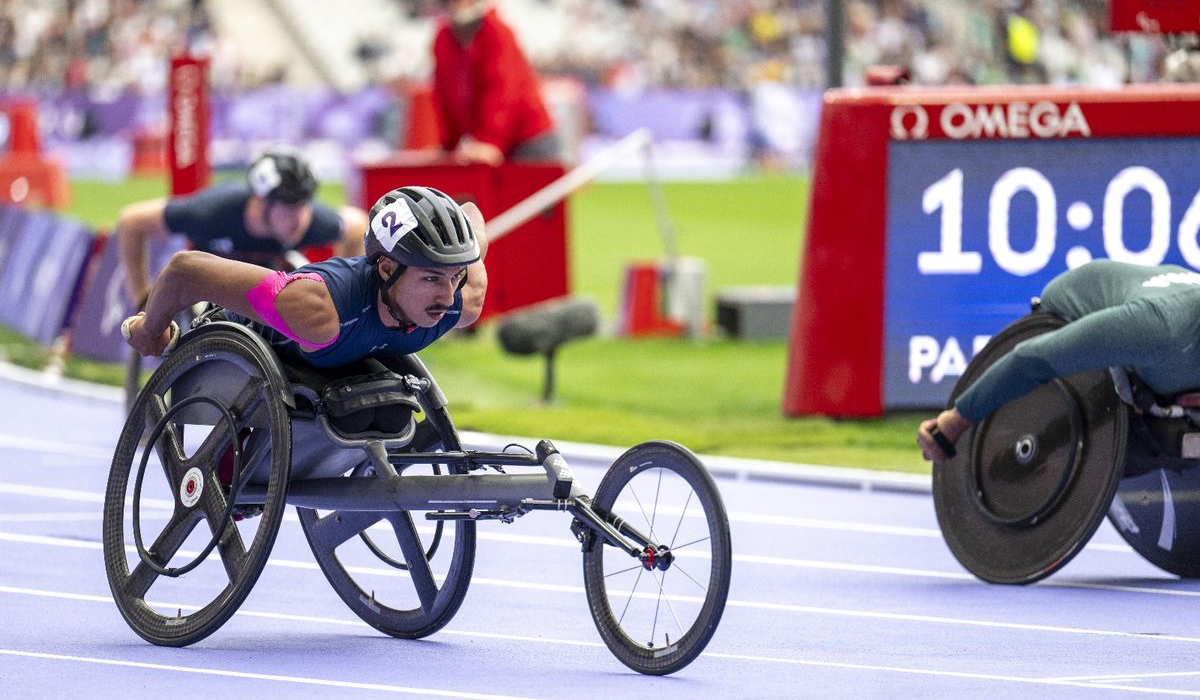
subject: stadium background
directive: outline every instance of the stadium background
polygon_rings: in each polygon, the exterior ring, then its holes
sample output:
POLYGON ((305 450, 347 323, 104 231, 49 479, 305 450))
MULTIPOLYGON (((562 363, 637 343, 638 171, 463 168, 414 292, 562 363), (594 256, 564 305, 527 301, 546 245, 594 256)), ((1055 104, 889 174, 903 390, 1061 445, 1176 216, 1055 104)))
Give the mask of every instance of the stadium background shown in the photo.
MULTIPOLYGON (((212 156, 219 177, 234 176, 267 141, 299 143, 313 157, 330 201, 357 200, 355 165, 409 146, 418 129, 435 3, 426 1, 348 0, 335 4, 280 0, 162 0, 9 0, 0 5, 0 86, 8 104, 35 103, 41 150, 49 161, 62 164, 72 183, 60 211, 100 231, 110 227, 121 204, 166 193, 161 146, 166 133, 166 58, 180 47, 211 58, 212 156)), ((717 291, 739 284, 795 285, 803 239, 809 167, 826 68, 825 2, 500 0, 499 5, 545 80, 545 88, 574 161, 584 161, 634 128, 650 127, 681 254, 706 261, 706 314, 717 291)), ((609 335, 571 345, 561 356, 559 401, 549 406, 538 405, 541 366, 534 360, 504 356, 486 329, 472 337, 433 347, 426 356, 450 396, 461 428, 626 445, 651 437, 675 438, 701 452, 890 469, 924 469, 911 445, 915 414, 895 414, 876 420, 785 419, 778 411, 786 351, 784 339, 751 342, 727 337, 710 326, 701 338, 626 339, 609 335)), ((845 2, 845 54, 840 83, 851 86, 867 84, 875 65, 903 65, 914 83, 927 85, 1032 83, 1105 87, 1164 80, 1179 40, 1105 32, 1107 2, 982 2, 845 2)), ((664 255, 639 163, 610 170, 568 201, 573 291, 596 297, 610 325, 619 313, 621 277, 630 261, 664 255)), ((51 351, 6 331, 3 348, 11 360, 40 368, 50 362, 51 351)), ((67 373, 119 384, 120 368, 68 360, 67 373)))

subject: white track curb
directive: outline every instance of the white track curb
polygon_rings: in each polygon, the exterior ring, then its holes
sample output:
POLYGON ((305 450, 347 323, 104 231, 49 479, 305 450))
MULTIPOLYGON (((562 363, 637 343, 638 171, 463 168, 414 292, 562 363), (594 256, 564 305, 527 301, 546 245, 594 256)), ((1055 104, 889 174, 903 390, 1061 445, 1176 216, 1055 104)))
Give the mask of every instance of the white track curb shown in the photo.
MULTIPOLYGON (((740 480, 790 482, 870 490, 931 493, 931 476, 899 472, 761 460, 723 456, 701 455, 701 459, 715 476, 740 480)), ((54 375, 0 362, 0 380, 6 380, 43 391, 61 393, 92 400, 122 404, 125 392, 119 388, 54 375)), ((623 448, 555 440, 556 446, 568 459, 604 465, 610 464, 624 452, 623 448)), ((511 437, 463 430, 460 435, 465 443, 474 447, 492 449, 510 443, 526 444, 531 438, 511 437)))

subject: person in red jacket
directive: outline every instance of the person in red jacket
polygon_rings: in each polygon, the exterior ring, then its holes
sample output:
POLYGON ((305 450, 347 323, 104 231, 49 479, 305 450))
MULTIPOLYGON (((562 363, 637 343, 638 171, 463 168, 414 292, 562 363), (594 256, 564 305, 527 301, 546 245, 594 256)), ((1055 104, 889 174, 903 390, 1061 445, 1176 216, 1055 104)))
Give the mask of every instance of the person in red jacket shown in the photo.
POLYGON ((447 15, 438 23, 433 44, 434 69, 433 98, 442 147, 462 160, 496 165, 506 160, 529 161, 552 161, 561 159, 560 147, 552 119, 540 95, 538 78, 519 46, 512 30, 500 18, 489 0, 441 0, 447 15))

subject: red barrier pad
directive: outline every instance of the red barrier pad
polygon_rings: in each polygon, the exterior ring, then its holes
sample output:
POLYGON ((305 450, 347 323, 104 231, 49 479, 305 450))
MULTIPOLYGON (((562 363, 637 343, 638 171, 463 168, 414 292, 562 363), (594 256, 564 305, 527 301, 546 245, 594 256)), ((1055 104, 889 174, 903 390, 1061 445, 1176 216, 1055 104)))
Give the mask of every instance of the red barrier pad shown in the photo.
POLYGON ((1109 0, 1109 31, 1127 31, 1156 34, 1161 33, 1181 33, 1200 32, 1200 0, 1109 0))
MULTIPOLYGON (((367 211, 380 196, 397 187, 409 185, 429 186, 441 190, 460 202, 474 202, 488 221, 564 175, 562 166, 555 164, 506 164, 495 167, 478 164, 464 165, 417 154, 361 167, 362 205, 367 211)), ((489 283, 483 316, 502 313, 568 294, 569 286, 565 205, 559 202, 491 244, 486 259, 489 283)))

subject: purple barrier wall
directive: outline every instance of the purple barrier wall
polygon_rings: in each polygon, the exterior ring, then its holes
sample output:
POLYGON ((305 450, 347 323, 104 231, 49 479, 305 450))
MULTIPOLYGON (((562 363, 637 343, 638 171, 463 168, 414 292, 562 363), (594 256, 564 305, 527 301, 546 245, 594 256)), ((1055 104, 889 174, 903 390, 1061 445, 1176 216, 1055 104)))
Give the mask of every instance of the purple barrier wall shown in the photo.
MULTIPOLYGON (((4 226, 5 251, 0 267, 0 321, 44 345, 50 344, 61 330, 72 294, 91 247, 91 232, 79 222, 58 217, 51 212, 27 211, 19 222, 4 226)), ((11 213, 4 218, 7 223, 12 217, 11 213)))
MULTIPOLYGON (((125 290, 125 274, 119 263, 118 248, 110 239, 94 263, 85 284, 78 311, 74 317, 72 354, 94 360, 109 362, 123 362, 131 351, 120 334, 120 323, 136 311, 125 290)), ((173 237, 151 244, 149 265, 152 271, 161 270, 172 254, 186 247, 183 237, 173 237)))

